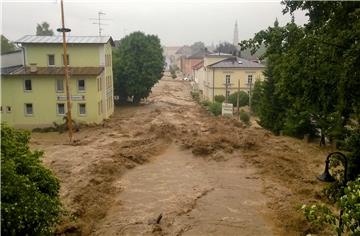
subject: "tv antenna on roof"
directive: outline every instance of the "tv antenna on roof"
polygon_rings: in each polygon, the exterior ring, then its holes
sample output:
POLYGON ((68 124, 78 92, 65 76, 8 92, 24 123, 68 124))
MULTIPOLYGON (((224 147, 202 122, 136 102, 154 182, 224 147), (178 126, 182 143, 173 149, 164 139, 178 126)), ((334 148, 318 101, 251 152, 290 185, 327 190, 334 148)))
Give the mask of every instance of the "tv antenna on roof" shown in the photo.
POLYGON ((101 22, 103 21, 107 21, 112 19, 108 19, 102 18, 102 15, 107 15, 104 12, 98 11, 98 17, 96 18, 88 18, 91 20, 96 21, 91 23, 98 25, 98 29, 99 35, 100 37, 103 29, 102 26, 107 25, 109 24, 105 24, 101 22))

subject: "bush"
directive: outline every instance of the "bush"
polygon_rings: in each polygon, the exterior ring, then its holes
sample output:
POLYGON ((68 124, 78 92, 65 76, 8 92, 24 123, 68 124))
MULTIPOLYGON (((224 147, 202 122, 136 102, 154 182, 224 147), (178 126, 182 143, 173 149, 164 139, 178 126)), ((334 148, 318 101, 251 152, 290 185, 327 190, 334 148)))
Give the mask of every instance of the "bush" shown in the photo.
POLYGON ((240 110, 239 117, 240 115, 240 120, 246 124, 247 125, 251 124, 250 123, 250 118, 249 114, 244 111, 245 110, 240 110))
POLYGON ((58 222, 61 211, 61 204, 59 198, 59 182, 50 171, 43 166, 40 159, 44 153, 37 151, 31 152, 28 145, 30 137, 29 132, 16 130, 4 124, 1 124, 1 187, 1 233, 4 235, 45 235, 50 234, 53 228, 54 224, 58 222))
MULTIPOLYGON (((242 91, 240 91, 239 94, 239 107, 245 106, 249 104, 249 96, 246 92, 242 91)), ((234 92, 236 93, 231 94, 228 99, 228 102, 233 104, 234 107, 238 106, 237 105, 237 96, 238 92, 234 92)))
POLYGON ((201 101, 200 100, 200 96, 199 92, 193 91, 191 91, 191 95, 193 99, 197 102, 201 101))
POLYGON ((207 107, 211 105, 211 102, 207 100, 205 100, 201 102, 201 105, 207 107))
POLYGON ((209 111, 216 116, 221 115, 222 111, 222 104, 217 102, 212 102, 214 103, 211 103, 209 107, 209 111))
POLYGON ((221 103, 223 103, 225 100, 225 96, 223 95, 216 95, 214 98, 215 101, 221 103))

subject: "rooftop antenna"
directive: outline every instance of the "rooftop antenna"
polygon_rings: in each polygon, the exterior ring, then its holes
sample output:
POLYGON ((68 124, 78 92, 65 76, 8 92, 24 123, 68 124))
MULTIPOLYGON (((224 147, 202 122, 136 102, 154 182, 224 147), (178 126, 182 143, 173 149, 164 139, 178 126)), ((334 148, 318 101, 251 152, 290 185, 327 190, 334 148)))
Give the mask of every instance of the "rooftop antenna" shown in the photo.
POLYGON ((98 32, 100 37, 103 30, 102 26, 107 25, 109 24, 105 24, 101 22, 103 21, 107 21, 112 19, 106 19, 101 17, 104 15, 106 15, 106 13, 99 11, 98 12, 98 17, 96 18, 88 18, 91 20, 96 21, 91 23, 94 24, 98 25, 98 32))

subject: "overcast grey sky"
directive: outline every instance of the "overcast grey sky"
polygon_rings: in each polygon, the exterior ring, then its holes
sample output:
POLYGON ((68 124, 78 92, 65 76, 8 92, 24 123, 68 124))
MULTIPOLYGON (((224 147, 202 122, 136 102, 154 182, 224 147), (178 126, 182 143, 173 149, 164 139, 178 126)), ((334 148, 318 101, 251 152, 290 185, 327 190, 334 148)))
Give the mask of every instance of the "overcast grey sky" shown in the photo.
MULTIPOLYGON (((102 11, 106 13, 104 17, 112 19, 103 23, 109 24, 104 27, 103 35, 111 35, 114 39, 118 39, 131 32, 139 30, 149 34, 155 34, 159 36, 163 45, 170 46, 177 46, 202 41, 209 45, 212 43, 216 44, 220 41, 233 41, 234 22, 238 20, 239 36, 240 40, 251 38, 258 31, 272 25, 277 16, 281 25, 291 20, 289 15, 282 15, 283 6, 277 1, 267 1, 217 0, 192 0, 137 0, 99 1, 92 0, 88 1, 74 0, 70 1, 64 0, 66 27, 71 28, 71 35, 98 35, 97 25, 91 23, 90 18, 97 17, 97 12, 102 11)), ((24 35, 35 34, 36 24, 46 20, 55 31, 60 25, 60 0, 16 1, 4 0, 2 8, 2 34, 13 41, 24 35)), ((296 24, 306 24, 307 18, 302 11, 296 15, 296 24)))

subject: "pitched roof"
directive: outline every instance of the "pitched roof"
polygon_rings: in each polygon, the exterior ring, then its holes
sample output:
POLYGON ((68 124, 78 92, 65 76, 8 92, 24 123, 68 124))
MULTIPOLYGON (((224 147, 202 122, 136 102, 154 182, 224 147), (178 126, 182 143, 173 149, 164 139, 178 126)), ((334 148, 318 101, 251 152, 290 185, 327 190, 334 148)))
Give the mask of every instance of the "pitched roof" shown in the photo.
POLYGON ((209 65, 209 67, 216 68, 265 68, 265 65, 255 62, 247 60, 243 58, 235 57, 231 57, 209 65))
POLYGON ((201 50, 199 51, 194 53, 187 58, 189 59, 202 59, 209 53, 205 50, 201 50))
POLYGON ((201 68, 202 66, 203 68, 204 62, 203 60, 193 66, 191 67, 196 70, 201 68))
POLYGON ((5 75, 10 74, 22 67, 22 65, 14 65, 16 66, 2 67, 0 73, 1 75, 5 75))
MULTIPOLYGON (((114 44, 113 39, 109 36, 66 36, 67 43, 91 44, 105 44, 110 41, 111 45, 114 46, 114 44)), ((42 36, 30 35, 26 35, 21 38, 15 41, 15 43, 23 43, 21 44, 30 43, 41 43, 58 44, 63 42, 63 40, 62 36, 58 35, 59 36, 42 36)))
MULTIPOLYGON (((4 75, 64 75, 64 67, 37 67, 37 72, 32 72, 30 71, 30 67, 25 67, 21 66, 13 69, 13 70, 4 71, 8 73, 3 73, 3 69, 2 67, 1 74, 4 75)), ((104 69, 104 67, 69 67, 70 76, 71 75, 99 75, 104 69)))

